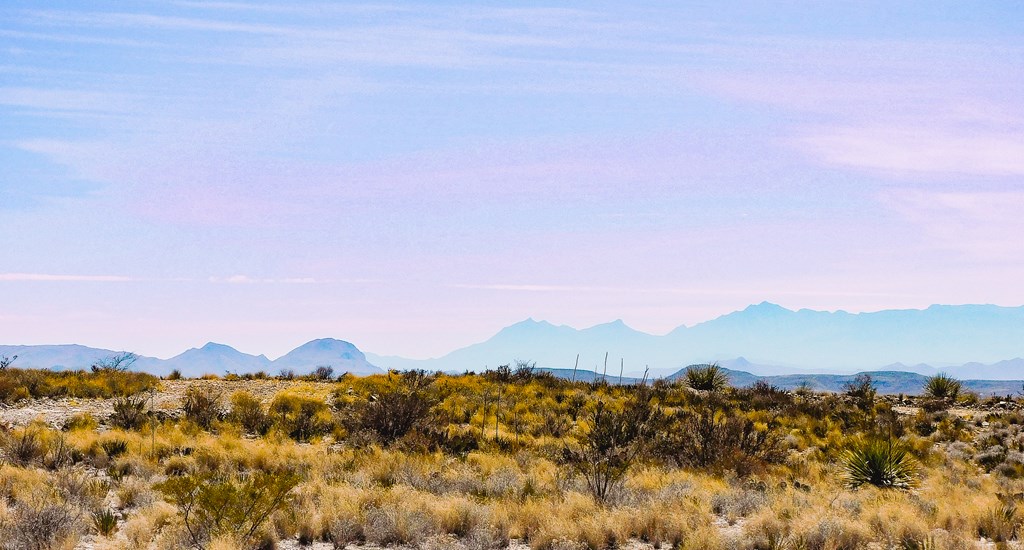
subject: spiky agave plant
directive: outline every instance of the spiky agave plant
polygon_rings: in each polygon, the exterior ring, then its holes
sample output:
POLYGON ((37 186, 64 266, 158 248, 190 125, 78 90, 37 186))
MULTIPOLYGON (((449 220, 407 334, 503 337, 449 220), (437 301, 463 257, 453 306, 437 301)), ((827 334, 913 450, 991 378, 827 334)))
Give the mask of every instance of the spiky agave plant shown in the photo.
POLYGON ((925 383, 924 391, 927 396, 937 399, 946 400, 951 402, 956 400, 962 388, 961 382, 955 378, 944 373, 939 373, 928 378, 925 383))
POLYGON ((887 439, 873 439, 855 444, 847 451, 844 461, 848 487, 855 488, 868 484, 883 488, 909 489, 916 483, 918 472, 917 463, 904 444, 899 441, 889 438, 887 439))
POLYGON ((709 364, 689 365, 686 370, 686 382, 689 387, 695 390, 704 391, 720 391, 728 386, 729 380, 725 370, 720 367, 717 363, 709 364))
POLYGON ((108 537, 116 531, 117 527, 117 517, 113 511, 109 509, 103 509, 93 513, 92 518, 93 525, 97 533, 104 537, 108 537))

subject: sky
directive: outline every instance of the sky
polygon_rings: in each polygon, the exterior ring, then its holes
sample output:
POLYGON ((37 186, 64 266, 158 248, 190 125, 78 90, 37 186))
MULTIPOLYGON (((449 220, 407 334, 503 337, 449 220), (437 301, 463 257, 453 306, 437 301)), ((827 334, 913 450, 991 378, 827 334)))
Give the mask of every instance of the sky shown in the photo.
POLYGON ((313 338, 336 337, 375 353, 426 359, 478 341, 527 316, 582 328, 620 318, 635 329, 660 334, 766 300, 791 308, 858 311, 968 303, 1024 305, 1024 4, 1017 2, 731 2, 393 3, 14 0, 0 6, 0 344, 78 343, 166 358, 211 340, 274 358, 313 338))

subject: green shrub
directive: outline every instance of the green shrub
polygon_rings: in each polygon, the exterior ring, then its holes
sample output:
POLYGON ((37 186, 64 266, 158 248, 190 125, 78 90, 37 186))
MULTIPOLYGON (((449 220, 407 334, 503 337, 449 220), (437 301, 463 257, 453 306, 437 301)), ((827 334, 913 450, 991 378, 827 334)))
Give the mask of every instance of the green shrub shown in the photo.
POLYGON ((417 387, 409 387, 403 384, 397 388, 389 389, 373 396, 366 400, 355 404, 349 412, 347 423, 350 432, 365 432, 371 434, 382 443, 387 444, 394 442, 410 433, 415 429, 423 426, 429 416, 432 403, 423 390, 417 387))
POLYGON ((78 430, 93 430, 98 427, 98 423, 94 417, 88 412, 83 412, 79 413, 76 413, 65 420, 62 426, 62 430, 68 432, 78 430))
POLYGON ((244 391, 238 391, 232 395, 230 400, 231 404, 228 420, 242 427, 245 432, 260 435, 265 434, 270 427, 271 421, 260 401, 249 393, 244 391))
POLYGON ((692 408, 678 410, 669 416, 667 426, 659 438, 657 448, 659 453, 679 466, 719 471, 734 470, 743 476, 767 463, 780 461, 784 455, 780 441, 780 435, 774 421, 759 424, 716 398, 703 399, 692 408))
POLYGON ((239 538, 244 542, 251 544, 255 542, 261 525, 276 511, 285 507, 291 502, 291 491, 300 482, 300 476, 290 472, 252 472, 245 475, 230 477, 216 476, 210 473, 186 475, 172 478, 155 486, 169 500, 177 505, 182 514, 184 525, 193 546, 201 549, 212 538, 223 535, 239 538))
POLYGON ((599 501, 605 501, 618 489, 628 470, 641 456, 652 442, 652 438, 661 428, 661 415, 651 404, 645 391, 641 391, 638 395, 627 402, 622 410, 614 410, 602 402, 598 402, 591 415, 587 418, 589 429, 583 436, 578 445, 567 445, 562 449, 561 462, 583 477, 592 495, 599 501))
POLYGON ((320 436, 329 432, 333 427, 333 419, 325 402, 313 398, 287 393, 283 393, 275 397, 270 406, 270 412, 273 419, 286 434, 298 441, 305 441, 312 437, 320 436))
POLYGON ((908 489, 916 483, 918 472, 917 464, 905 445, 899 441, 890 439, 885 440, 873 439, 854 445, 847 450, 844 462, 848 486, 855 488, 867 484, 882 488, 908 489))

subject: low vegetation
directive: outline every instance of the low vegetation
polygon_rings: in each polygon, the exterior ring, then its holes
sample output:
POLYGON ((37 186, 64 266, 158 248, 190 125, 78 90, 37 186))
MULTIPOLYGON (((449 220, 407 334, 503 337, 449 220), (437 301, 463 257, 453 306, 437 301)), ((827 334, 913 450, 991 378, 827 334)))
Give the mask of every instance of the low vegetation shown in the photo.
MULTIPOLYGON (((273 548, 288 540, 303 544, 408 546, 426 548, 497 549, 516 541, 540 549, 618 548, 631 542, 685 549, 958 549, 1016 545, 1024 518, 1017 508, 1024 495, 1024 410, 1012 397, 982 401, 950 385, 917 399, 878 395, 869 377, 854 381, 844 393, 787 392, 765 383, 734 389, 714 365, 692 367, 681 381, 628 385, 563 381, 525 363, 476 374, 455 375, 408 372, 356 378, 322 370, 307 378, 288 373, 277 383, 264 376, 173 382, 186 385, 178 411, 154 413, 145 398, 160 381, 106 368, 88 373, 37 373, 48 387, 102 387, 115 412, 104 419, 78 413, 58 427, 37 423, 0 430, 0 548, 71 548, 90 536, 94 549, 273 548), (255 389, 278 383, 276 395, 255 389)), ((74 394, 21 389, 24 397, 74 394)), ((24 372, 7 367, 0 375, 24 376, 24 372)))
POLYGON ((155 376, 143 373, 126 371, 109 368, 95 368, 91 371, 58 371, 10 368, 0 368, 0 402, 11 404, 23 399, 48 397, 105 398, 134 395, 156 387, 159 381, 155 376))

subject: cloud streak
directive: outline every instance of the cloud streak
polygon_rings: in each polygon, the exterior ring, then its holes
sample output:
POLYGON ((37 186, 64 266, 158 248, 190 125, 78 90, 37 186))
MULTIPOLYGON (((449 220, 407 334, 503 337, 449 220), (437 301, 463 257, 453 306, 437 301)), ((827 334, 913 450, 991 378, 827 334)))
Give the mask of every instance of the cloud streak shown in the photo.
POLYGON ((136 280, 130 277, 113 275, 85 275, 63 274, 21 273, 0 273, 0 282, 100 282, 109 283, 130 282, 136 280))

